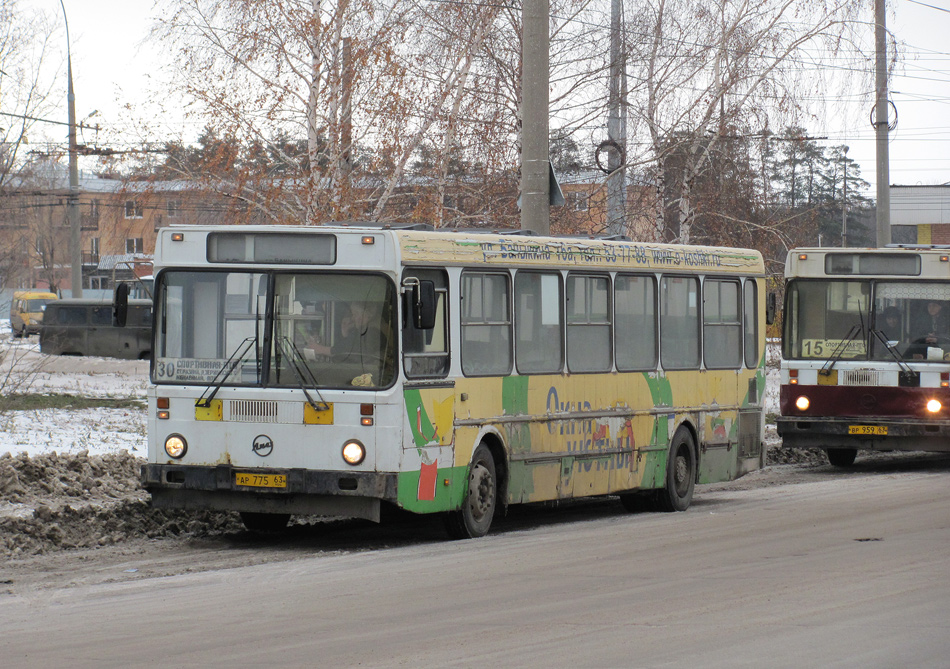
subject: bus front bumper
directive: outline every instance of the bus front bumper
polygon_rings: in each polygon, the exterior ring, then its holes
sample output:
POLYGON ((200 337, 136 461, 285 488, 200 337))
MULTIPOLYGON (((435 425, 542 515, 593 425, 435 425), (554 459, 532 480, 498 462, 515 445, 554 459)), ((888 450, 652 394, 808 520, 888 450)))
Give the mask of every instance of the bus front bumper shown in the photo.
POLYGON ((950 421, 926 421, 915 419, 870 419, 858 417, 846 418, 832 417, 777 417, 776 428, 785 448, 843 448, 865 450, 889 450, 950 452, 950 421))
POLYGON ((359 518, 379 522, 381 501, 396 501, 397 477, 396 473, 329 471, 298 469, 259 469, 239 468, 228 465, 209 466, 157 464, 150 463, 142 466, 141 476, 144 488, 151 494, 153 507, 201 510, 215 510, 264 513, 283 513, 334 517, 359 518), (262 487, 237 485, 237 473, 265 475, 269 477, 284 476, 285 485, 281 487, 262 487))

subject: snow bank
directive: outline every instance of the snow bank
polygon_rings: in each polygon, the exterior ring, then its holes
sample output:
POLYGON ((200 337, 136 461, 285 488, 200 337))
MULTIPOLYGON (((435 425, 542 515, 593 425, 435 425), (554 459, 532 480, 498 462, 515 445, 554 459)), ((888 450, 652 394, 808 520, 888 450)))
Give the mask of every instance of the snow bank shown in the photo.
MULTIPOLYGON (((144 401, 148 376, 148 362, 89 357, 47 356, 39 353, 38 337, 12 339, 8 321, 0 321, 0 391, 4 394, 58 394, 117 399, 136 398, 144 401)), ((143 401, 142 408, 94 408, 78 410, 52 409, 25 411, 10 411, 0 414, 0 453, 36 455, 56 452, 61 454, 86 452, 91 455, 126 453, 145 457, 146 414, 143 401)))

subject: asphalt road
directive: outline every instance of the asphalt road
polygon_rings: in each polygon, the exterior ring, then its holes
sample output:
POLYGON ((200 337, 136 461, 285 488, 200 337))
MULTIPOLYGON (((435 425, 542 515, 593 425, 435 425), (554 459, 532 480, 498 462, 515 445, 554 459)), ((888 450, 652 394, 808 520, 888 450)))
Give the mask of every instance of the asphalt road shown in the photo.
POLYGON ((33 587, 0 597, 0 663, 5 667, 108 666, 624 667, 947 667, 950 657, 950 457, 932 458, 794 479, 794 468, 773 468, 730 485, 703 490, 687 513, 625 515, 615 502, 581 506, 567 513, 524 509, 498 525, 492 535, 476 541, 450 542, 427 536, 417 541, 388 541, 385 529, 362 548, 311 549, 313 538, 284 547, 292 558, 240 567, 227 555, 249 550, 248 546, 202 550, 184 545, 161 561, 177 565, 177 575, 134 579, 78 579, 69 587, 33 587))

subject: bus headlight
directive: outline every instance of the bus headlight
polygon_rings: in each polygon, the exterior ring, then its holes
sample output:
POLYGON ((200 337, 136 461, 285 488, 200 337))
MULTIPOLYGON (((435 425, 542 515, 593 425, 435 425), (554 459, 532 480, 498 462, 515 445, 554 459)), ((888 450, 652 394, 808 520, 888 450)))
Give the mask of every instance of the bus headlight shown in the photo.
POLYGON ((364 459, 366 454, 366 450, 363 444, 357 440, 350 440, 345 443, 342 450, 342 457, 347 463, 354 466, 360 464, 364 459))
POLYGON ((941 402, 935 399, 932 399, 927 402, 926 407, 927 411, 931 413, 938 413, 942 408, 941 402))
POLYGON ((806 411, 810 405, 810 401, 808 397, 803 395, 798 397, 795 402, 795 406, 801 411, 806 411))
POLYGON ((167 437, 164 446, 165 452, 171 457, 175 459, 179 459, 183 457, 187 451, 187 443, 184 437, 178 434, 174 434, 167 437))

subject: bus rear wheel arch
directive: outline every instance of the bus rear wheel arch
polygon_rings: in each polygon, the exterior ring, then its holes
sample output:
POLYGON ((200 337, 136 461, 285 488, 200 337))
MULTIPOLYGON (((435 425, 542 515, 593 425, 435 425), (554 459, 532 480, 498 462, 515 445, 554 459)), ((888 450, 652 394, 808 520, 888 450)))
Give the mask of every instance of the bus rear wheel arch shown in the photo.
POLYGON ((690 430, 682 425, 675 433, 670 445, 667 463, 665 483, 664 487, 656 491, 656 503, 659 510, 668 512, 685 511, 690 505, 694 491, 697 471, 697 458, 695 440, 690 430))
POLYGON ((496 462, 489 449, 483 442, 475 449, 469 469, 467 487, 461 508, 447 513, 445 517, 445 526, 450 537, 454 539, 477 538, 487 534, 498 506, 499 489, 496 462))

